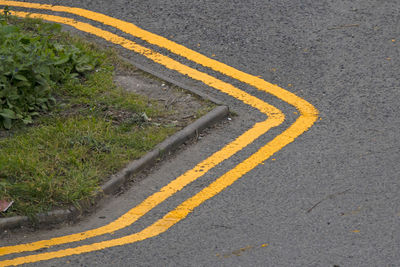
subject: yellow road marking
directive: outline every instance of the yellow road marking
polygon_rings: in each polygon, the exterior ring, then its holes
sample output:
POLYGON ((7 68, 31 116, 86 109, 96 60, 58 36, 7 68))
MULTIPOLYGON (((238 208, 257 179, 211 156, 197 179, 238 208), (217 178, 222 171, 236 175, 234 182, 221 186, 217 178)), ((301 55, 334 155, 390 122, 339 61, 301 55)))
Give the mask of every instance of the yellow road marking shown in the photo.
POLYGON ((75 21, 76 20, 51 15, 37 14, 32 14, 24 12, 13 12, 14 15, 24 17, 28 15, 32 18, 39 18, 51 21, 70 25, 80 30, 96 35, 114 43, 121 45, 126 48, 142 54, 155 61, 172 69, 174 68, 181 73, 184 73, 236 98, 240 99, 244 102, 258 109, 269 117, 267 120, 256 124, 242 135, 208 158, 198 164, 192 169, 180 176, 157 192, 116 220, 106 225, 99 228, 79 233, 36 242, 32 243, 6 247, 0 247, 0 256, 13 253, 18 253, 26 251, 33 251, 42 248, 72 242, 78 241, 116 231, 132 224, 149 211, 185 186, 203 175, 211 169, 243 148, 252 142, 271 128, 280 125, 284 120, 284 115, 280 110, 232 86, 204 73, 199 72, 149 49, 143 47, 131 41, 97 28, 89 24, 75 21))
MULTIPOLYGON (((45 4, 19 2, 15 1, 8 1, 0 0, 0 5, 4 5, 48 10, 73 14, 111 26, 131 35, 144 40, 147 42, 169 50, 174 53, 216 71, 253 86, 258 89, 264 91, 273 95, 293 106, 297 108, 303 116, 317 117, 318 112, 310 103, 292 93, 277 86, 267 82, 258 77, 246 73, 229 66, 218 61, 207 57, 197 52, 176 43, 166 38, 144 30, 131 23, 118 19, 99 13, 75 7, 56 6, 45 4)), ((309 126, 304 125, 305 129, 308 129, 315 121, 311 120, 311 125, 309 126)))
POLYGON ((91 252, 107 248, 129 244, 143 240, 152 237, 156 236, 166 231, 171 227, 183 219, 195 208, 208 199, 216 195, 259 164, 267 159, 273 154, 294 140, 299 134, 298 125, 302 125, 301 118, 298 118, 297 121, 281 134, 276 137, 270 142, 234 168, 226 173, 195 195, 185 201, 176 208, 168 213, 161 219, 160 219, 140 232, 119 238, 77 247, 22 257, 9 260, 1 261, 0 265, 7 266, 35 262, 68 256, 91 252))
MULTIPOLYGON (((162 230, 154 233, 158 234, 165 231, 170 227, 185 217, 192 209, 211 197, 218 193, 277 151, 287 144, 291 142, 299 135, 305 131, 315 122, 317 115, 317 111, 307 102, 291 93, 248 74, 239 71, 217 61, 209 59, 204 56, 172 42, 174 44, 183 48, 183 52, 178 50, 174 51, 168 48, 173 52, 208 67, 221 72, 229 76, 254 86, 261 90, 268 92, 295 106, 301 112, 301 116, 288 129, 246 160, 224 175, 217 179, 214 183, 180 205, 178 208, 171 212, 151 226, 140 232, 123 238, 113 242, 113 240, 98 243, 89 248, 91 245, 75 248, 72 254, 67 253, 70 249, 50 253, 58 253, 59 257, 64 257, 62 255, 69 255, 101 249, 98 244, 106 244, 106 247, 125 244, 124 242, 132 243, 143 239, 137 239, 133 236, 139 236, 147 238, 155 235, 146 234, 146 230, 156 227, 160 228, 160 221, 162 230), (190 57, 194 55, 196 56, 200 55, 199 60, 190 57), (188 56, 188 51, 194 54, 188 56), (209 63, 217 65, 208 66, 209 63), (263 157, 258 153, 264 153, 263 157), (206 189, 211 190, 208 194, 206 189), (165 219, 170 223, 165 223, 165 219), (223 182, 216 183, 218 180, 223 182), (258 155, 257 158, 252 156, 258 155), (202 192, 206 194, 201 195, 202 192), (271 154, 265 153, 270 152, 271 154)), ((201 77, 203 82, 206 80, 206 84, 215 87, 228 85, 232 90, 224 91, 246 103, 258 108, 265 113, 272 110, 270 106, 265 109, 264 102, 251 96, 247 99, 248 94, 228 84, 222 82, 206 74, 190 69, 185 70, 189 72, 181 72, 187 67, 160 54, 154 53, 155 56, 151 58, 156 62, 185 74, 195 79, 201 77)), ((137 52, 142 53, 146 56, 151 56, 151 49, 149 55, 145 53, 150 51, 147 48, 136 50, 132 46, 133 42, 127 41, 131 43, 123 46, 137 52)), ((11 5, 14 3, 28 5, 38 5, 31 8, 42 8, 42 5, 27 3, 21 3, 9 1, 0 1, 0 4, 11 5)), ((34 255, 35 256, 43 255, 34 261, 46 259, 49 253, 34 255)), ((59 11, 72 13, 71 8, 63 7, 67 10, 55 10, 59 11)), ((253 128, 247 131, 242 137, 247 134, 259 125, 268 121, 259 123, 253 128)), ((125 40, 118 36, 117 40, 125 40)), ((277 125, 269 125, 270 128, 277 125)), ((133 24, 123 22, 132 26, 133 24)), ((28 257, 21 257, 20 260, 28 257)), ((7 264, 5 261, 0 264, 7 264)), ((95 12, 88 11, 90 14, 95 12)), ((113 38, 107 40, 113 41, 113 38)), ((274 114, 278 116, 279 112, 274 114)), ((75 24, 70 26, 76 27, 75 24)), ((105 36, 110 37, 107 33, 105 36)), ((102 14, 94 13, 103 16, 102 14)), ((139 47, 135 44, 137 49, 139 47)), ((267 131, 264 129, 263 133, 267 131)))

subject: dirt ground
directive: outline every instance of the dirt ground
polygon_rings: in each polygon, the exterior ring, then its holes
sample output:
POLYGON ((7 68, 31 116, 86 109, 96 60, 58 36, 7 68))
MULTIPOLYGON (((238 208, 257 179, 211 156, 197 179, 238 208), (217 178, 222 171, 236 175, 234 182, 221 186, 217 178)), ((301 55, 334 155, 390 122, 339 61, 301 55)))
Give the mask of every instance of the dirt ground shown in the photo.
POLYGON ((214 105, 210 102, 204 100, 180 88, 146 74, 140 70, 121 73, 117 72, 114 79, 116 84, 129 91, 137 94, 144 95, 158 102, 165 107, 168 113, 164 119, 169 121, 172 126, 184 127, 194 120, 200 117, 212 109, 214 105))

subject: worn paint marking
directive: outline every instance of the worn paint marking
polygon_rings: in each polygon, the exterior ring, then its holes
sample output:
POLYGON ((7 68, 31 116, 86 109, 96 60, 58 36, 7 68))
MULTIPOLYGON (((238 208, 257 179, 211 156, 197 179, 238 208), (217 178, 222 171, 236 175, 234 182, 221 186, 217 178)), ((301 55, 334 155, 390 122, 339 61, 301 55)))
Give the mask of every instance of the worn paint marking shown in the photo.
MULTIPOLYGON (((139 46, 130 41, 124 39, 118 36, 113 36, 106 32, 99 29, 101 32, 104 36, 97 35, 110 41, 121 40, 126 41, 130 44, 122 43, 118 43, 126 48, 143 54, 148 57, 157 62, 169 68, 176 70, 189 76, 195 79, 200 80, 213 87, 219 89, 224 92, 233 96, 252 106, 257 108, 261 111, 268 114, 268 111, 274 111, 277 113, 271 112, 273 118, 275 116, 276 121, 269 125, 269 127, 264 127, 268 125, 261 125, 264 123, 267 124, 269 122, 270 116, 267 121, 256 124, 254 127, 238 138, 239 140, 242 136, 244 140, 246 134, 250 135, 250 132, 259 126, 264 126, 259 129, 264 128, 261 134, 266 132, 265 128, 269 128, 277 126, 273 124, 280 120, 283 121, 283 113, 281 119, 278 118, 280 114, 278 109, 278 113, 274 107, 268 105, 268 106, 265 110, 265 106, 262 104, 267 104, 260 100, 243 92, 229 84, 224 83, 208 75, 189 68, 185 66, 162 55, 155 53, 150 50, 139 46), (225 91, 217 87, 222 86, 228 85, 232 90, 225 91), (246 96, 250 96, 251 101, 246 101, 246 96), (150 57, 148 56, 154 55, 154 57, 150 57), (182 70, 186 70, 183 73, 182 70), (203 79, 199 79, 200 76, 203 79), (117 37, 115 39, 112 37, 117 37)), ((305 101, 291 93, 284 90, 274 85, 272 85, 260 79, 256 80, 256 83, 252 83, 250 80, 244 81, 243 79, 241 80, 256 87, 261 90, 266 91, 270 90, 272 92, 269 92, 291 104, 298 108, 301 114, 301 115, 291 127, 290 127, 283 133, 277 137, 272 141, 261 149, 260 148, 259 152, 275 141, 274 140, 279 142, 275 144, 276 148, 280 149, 288 143, 292 142, 294 139, 296 137, 309 128, 314 122, 317 116, 317 111, 309 104, 305 101), (260 80, 268 85, 272 86, 272 88, 260 88, 255 85, 261 86, 260 80), (278 140, 280 136, 286 140, 278 140), (288 134, 285 137, 284 133, 288 134), (289 99, 285 99, 286 96, 289 99)), ((194 196, 183 203, 175 210, 169 213, 162 219, 161 219, 151 226, 140 232, 130 236, 129 240, 133 242, 140 240, 133 238, 134 235, 143 237, 143 233, 146 233, 146 229, 152 228, 156 227, 158 222, 162 221, 166 218, 168 219, 168 215, 174 214, 173 212, 181 207, 181 212, 182 208, 181 206, 194 198, 194 202, 188 206, 193 208, 199 205, 203 202, 221 191, 243 175, 245 173, 249 171, 263 161, 260 162, 251 157, 250 157, 232 170, 219 178, 212 184, 208 187, 202 190, 204 190, 208 188, 215 191, 213 193, 200 196, 199 195, 202 191, 194 196), (225 184, 225 186, 219 186, 219 191, 217 184, 214 183, 221 180, 220 179, 225 177, 227 175, 234 179, 221 179, 225 181, 231 180, 230 184, 225 184), (239 172, 239 175, 233 175, 232 171, 236 170, 240 165, 244 171, 239 172), (241 166, 244 162, 248 163, 243 166, 241 166), (197 199, 194 197, 198 196, 197 199)), ((254 78, 254 76, 249 75, 236 70, 226 65, 220 63, 223 67, 227 67, 228 72, 226 72, 213 68, 213 69, 221 72, 231 77, 238 79, 237 75, 239 72, 239 78, 249 78, 245 76, 247 75, 254 78), (234 72, 230 73, 229 71, 234 70, 234 72), (241 74, 245 74, 244 76, 241 74)), ((191 210, 191 208, 187 209, 183 209, 184 212, 178 213, 182 216, 175 216, 175 220, 170 220, 170 224, 164 224, 164 230, 159 232, 160 233, 166 231, 170 227, 182 219, 187 216, 187 215, 191 210), (172 221, 174 222, 171 224, 172 221)), ((94 251, 89 249, 86 245, 75 249, 75 253, 69 255, 77 254, 85 252, 94 251), (86 246, 86 249, 81 249, 86 246)), ((33 255, 31 256, 36 256, 43 255, 40 259, 40 257, 33 261, 43 260, 46 259, 46 255, 48 256, 49 253, 42 253, 44 254, 33 255)), ((124 240, 127 241, 127 239, 117 239, 121 242, 112 242, 112 244, 117 244, 119 245, 124 244, 124 240)), ((270 148, 266 149, 273 153, 278 151, 272 147, 268 147, 270 148)), ((10 5, 11 1, 0 1, 0 4, 7 2, 8 5, 10 5)), ((21 259, 28 260, 29 255, 28 257, 21 257, 14 260, 21 259)), ((98 248, 97 244, 101 243, 93 244, 92 249, 98 248)), ((61 257, 60 255, 65 255, 65 249, 64 254, 62 250, 58 255, 61 257)), ((72 20, 72 26, 78 28, 76 24, 75 25, 72 20)), ((235 141, 227 145, 224 149, 229 146, 233 144, 236 140, 235 141)), ((52 20, 57 22, 69 24, 61 21, 52 20)), ((0 264, 10 264, 5 262, 0 262, 0 264)), ((44 15, 36 14, 42 16, 50 16, 48 15, 44 15)), ((150 237, 155 235, 149 235, 146 238, 150 237)), ((110 247, 110 242, 107 246, 105 247, 110 247)), ((91 26, 93 30, 97 30, 91 26)), ((197 52, 191 51, 195 54, 197 52)), ((201 64, 206 66, 208 64, 201 64)), ((267 152, 267 158, 271 155, 269 156, 267 152)), ((58 253, 57 251, 51 253, 58 253)), ((31 4, 29 3, 22 3, 25 4, 31 4)), ((258 152, 253 155, 254 157, 258 152)), ((24 261, 27 262, 33 262, 31 261, 24 261)), ((13 3, 17 3, 19 2, 11 2, 13 3)), ((37 3, 32 5, 38 5, 37 3)), ((85 25, 86 27, 91 25, 85 25)), ((155 234, 156 235, 158 231, 156 231, 155 234)), ((81 26, 83 25, 81 22, 81 26)), ((186 57, 190 59, 190 57, 186 57)), ((214 61, 218 63, 218 61, 214 61)), ((217 153, 222 151, 218 151, 217 153)), ((66 18, 61 18, 64 19, 66 18)), ((129 24, 132 25, 134 24, 129 24)), ((89 32, 91 31, 86 31, 89 32)), ((114 42, 117 43, 119 42, 114 42)), ((158 192, 159 193, 162 191, 158 192)), ((66 241, 69 242, 71 241, 66 241)), ((104 241, 107 242, 109 241, 104 241)), ((100 242, 103 243, 105 242, 100 242)), ((8 254, 10 253, 5 253, 8 254)))

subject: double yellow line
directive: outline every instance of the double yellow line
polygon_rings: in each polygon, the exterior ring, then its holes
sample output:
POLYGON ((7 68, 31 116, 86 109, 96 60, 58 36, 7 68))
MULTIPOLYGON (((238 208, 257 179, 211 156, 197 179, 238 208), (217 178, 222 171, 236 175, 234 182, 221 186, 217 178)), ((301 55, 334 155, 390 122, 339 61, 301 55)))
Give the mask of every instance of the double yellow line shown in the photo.
MULTIPOLYGON (((164 232, 172 226, 184 218, 196 207, 208 199, 214 196, 288 144, 312 126, 318 116, 317 110, 305 100, 275 85, 269 83, 259 78, 240 71, 173 42, 165 38, 146 31, 130 23, 101 14, 83 9, 12 1, 0 1, 1 5, 47 10, 73 14, 114 27, 124 32, 158 46, 225 75, 250 85, 260 90, 273 95, 298 109, 300 115, 291 126, 248 158, 220 177, 201 191, 182 203, 176 208, 157 221, 140 232, 119 238, 72 248, 0 261, 0 266, 6 266, 34 262, 94 251, 110 247, 132 243, 152 237, 164 232)), ((39 18, 46 20, 69 25, 79 30, 92 34, 130 50, 141 54, 157 63, 202 82, 218 90, 236 98, 267 115, 267 119, 256 124, 233 141, 174 180, 154 194, 116 220, 99 228, 75 234, 14 246, 0 247, 0 256, 15 253, 37 250, 41 248, 74 242, 101 235, 114 232, 130 225, 172 195, 200 177, 217 165, 251 143, 270 129, 279 125, 284 121, 284 115, 280 110, 249 94, 229 84, 204 73, 191 68, 152 50, 139 45, 134 42, 88 24, 64 17, 35 13, 13 12, 13 16, 39 18)))

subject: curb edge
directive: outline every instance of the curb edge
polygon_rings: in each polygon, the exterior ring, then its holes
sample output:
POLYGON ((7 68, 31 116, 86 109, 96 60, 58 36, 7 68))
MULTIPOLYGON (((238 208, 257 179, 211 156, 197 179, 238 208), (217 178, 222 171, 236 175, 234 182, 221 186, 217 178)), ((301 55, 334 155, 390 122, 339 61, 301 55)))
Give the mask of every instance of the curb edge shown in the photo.
POLYGON ((39 213, 34 220, 26 216, 17 216, 5 218, 0 218, 0 230, 2 231, 24 226, 37 226, 40 224, 56 224, 66 221, 70 221, 79 217, 83 212, 87 211, 94 206, 106 195, 111 195, 116 193, 133 175, 138 173, 144 169, 154 165, 158 158, 164 154, 169 153, 175 150, 186 141, 194 137, 200 132, 206 128, 211 126, 229 115, 229 108, 226 106, 218 106, 209 112, 184 128, 157 145, 154 149, 146 154, 142 157, 129 163, 121 170, 110 178, 106 183, 102 185, 100 190, 96 192, 94 198, 89 201, 82 201, 79 203, 80 209, 74 206, 64 209, 55 210, 45 213, 39 213))

